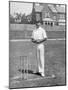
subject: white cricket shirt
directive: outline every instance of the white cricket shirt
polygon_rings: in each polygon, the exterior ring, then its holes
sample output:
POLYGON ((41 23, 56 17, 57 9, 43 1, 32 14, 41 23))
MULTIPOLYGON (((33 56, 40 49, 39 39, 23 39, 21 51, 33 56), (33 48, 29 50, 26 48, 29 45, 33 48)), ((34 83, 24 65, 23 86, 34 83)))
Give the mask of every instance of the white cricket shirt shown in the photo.
POLYGON ((38 27, 40 28, 34 30, 32 34, 32 38, 36 39, 34 40, 41 39, 47 38, 46 32, 42 27, 38 27))

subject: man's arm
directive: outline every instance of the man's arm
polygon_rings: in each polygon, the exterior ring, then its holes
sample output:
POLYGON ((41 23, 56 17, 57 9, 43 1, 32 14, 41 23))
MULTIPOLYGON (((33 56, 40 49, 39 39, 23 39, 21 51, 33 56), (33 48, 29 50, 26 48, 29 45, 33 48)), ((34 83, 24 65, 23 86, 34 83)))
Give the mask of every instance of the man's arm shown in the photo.
POLYGON ((45 38, 40 41, 43 42, 47 40, 47 38, 45 38))
POLYGON ((48 38, 43 38, 45 39, 35 41, 38 43, 38 44, 46 41, 47 39, 48 38))
POLYGON ((32 38, 33 39, 31 39, 33 43, 39 44, 47 40, 47 38, 45 38, 41 40, 40 39, 36 40, 32 38))
POLYGON ((37 40, 33 39, 32 37, 31 39, 33 43, 37 43, 37 40))
POLYGON ((43 33, 42 34, 45 41, 47 40, 47 35, 46 30, 43 29, 43 33))

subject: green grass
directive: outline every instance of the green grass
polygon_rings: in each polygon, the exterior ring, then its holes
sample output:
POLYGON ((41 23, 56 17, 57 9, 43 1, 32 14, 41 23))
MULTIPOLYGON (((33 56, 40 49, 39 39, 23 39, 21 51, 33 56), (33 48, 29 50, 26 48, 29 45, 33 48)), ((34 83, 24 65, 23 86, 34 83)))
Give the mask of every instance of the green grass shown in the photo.
MULTIPOLYGON (((36 52, 36 48, 35 44, 34 44, 30 42, 21 42, 23 41, 15 42, 11 42, 9 43, 10 45, 9 49, 10 53, 9 55, 10 57, 9 63, 10 67, 10 71, 9 69, 10 75, 9 73, 10 79, 11 79, 10 81, 10 87, 12 88, 27 87, 31 87, 35 86, 33 87, 40 86, 46 86, 61 85, 65 85, 65 42, 64 40, 62 41, 47 41, 47 45, 45 45, 45 74, 46 76, 50 76, 54 74, 56 77, 55 79, 44 79, 40 80, 42 79, 31 81, 26 81, 19 79, 14 80, 12 79, 11 78, 12 78, 17 75, 21 75, 21 74, 18 70, 20 67, 20 56, 25 56, 25 54, 28 58, 29 64, 32 66, 29 66, 29 69, 33 71, 36 71, 37 67, 36 52)), ((38 77, 40 78, 42 78, 36 75, 30 74, 29 78, 33 79, 38 77)))
MULTIPOLYGON (((35 25, 27 24, 10 24, 9 37, 10 41, 12 39, 27 39, 31 38, 32 33, 33 29, 34 31, 35 25)), ((52 26, 54 27, 48 26, 43 26, 47 33, 48 38, 51 38, 49 39, 54 38, 65 38, 65 32, 66 34, 65 26, 52 26)))
MULTIPOLYGON (((29 79, 33 79, 40 78, 39 80, 34 80, 30 81, 25 80, 25 81, 21 79, 21 72, 19 72, 20 66, 20 56, 27 56, 27 59, 29 63, 29 70, 36 71, 37 69, 37 64, 36 49, 36 45, 31 42, 27 41, 23 42, 25 41, 19 41, 15 42, 11 41, 9 43, 9 66, 10 66, 9 70, 10 88, 16 88, 27 87, 48 86, 64 85, 66 84, 65 79, 65 72, 66 74, 65 69, 66 65, 65 61, 66 63, 65 56, 66 58, 65 53, 65 40, 47 40, 47 45, 45 42, 45 73, 46 77, 50 76, 54 74, 57 77, 55 78, 42 78, 41 80, 41 77, 37 75, 29 73, 28 77, 29 79), (16 77, 18 79, 13 79, 16 77)), ((10 25, 9 36, 9 38, 10 40, 19 39, 17 40, 21 39, 25 39, 25 38, 27 39, 31 37, 32 31, 34 28, 34 26, 32 25, 25 25, 19 24, 17 25, 10 25)), ((46 29, 47 33, 48 39, 65 38, 65 33, 66 31, 64 26, 60 27, 62 26, 56 26, 52 27, 48 26, 43 27, 46 29)), ((23 64, 22 67, 23 69, 23 64)))

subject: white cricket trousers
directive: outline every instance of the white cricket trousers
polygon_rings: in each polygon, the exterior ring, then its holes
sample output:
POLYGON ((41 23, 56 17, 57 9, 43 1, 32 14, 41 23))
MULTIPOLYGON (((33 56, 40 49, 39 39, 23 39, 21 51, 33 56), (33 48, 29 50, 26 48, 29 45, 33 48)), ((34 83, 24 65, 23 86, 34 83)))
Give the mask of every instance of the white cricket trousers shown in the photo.
POLYGON ((39 72, 40 72, 44 74, 45 74, 44 69, 44 62, 45 58, 44 53, 44 43, 40 43, 42 44, 38 44, 37 47, 37 62, 38 60, 37 64, 38 62, 38 66, 39 72))

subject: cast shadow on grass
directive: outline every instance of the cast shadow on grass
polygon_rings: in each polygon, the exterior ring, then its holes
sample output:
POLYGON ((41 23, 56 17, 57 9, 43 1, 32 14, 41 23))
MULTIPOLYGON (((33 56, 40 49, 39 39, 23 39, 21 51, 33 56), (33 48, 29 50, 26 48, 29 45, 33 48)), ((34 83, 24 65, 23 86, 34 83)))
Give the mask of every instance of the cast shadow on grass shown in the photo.
POLYGON ((30 70, 18 69, 19 72, 24 73, 33 74, 41 76, 42 75, 38 72, 35 72, 31 70, 30 70))

